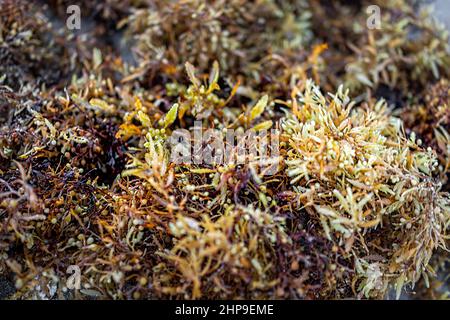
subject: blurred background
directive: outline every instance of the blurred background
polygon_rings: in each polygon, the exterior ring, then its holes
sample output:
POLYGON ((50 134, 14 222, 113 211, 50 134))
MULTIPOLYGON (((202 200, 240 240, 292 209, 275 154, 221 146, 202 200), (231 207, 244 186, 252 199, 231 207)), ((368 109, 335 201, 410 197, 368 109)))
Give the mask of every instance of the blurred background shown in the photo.
POLYGON ((448 0, 436 0, 434 3, 435 10, 434 13, 436 17, 437 18, 443 23, 446 25, 448 30, 450 30, 450 1, 448 0))

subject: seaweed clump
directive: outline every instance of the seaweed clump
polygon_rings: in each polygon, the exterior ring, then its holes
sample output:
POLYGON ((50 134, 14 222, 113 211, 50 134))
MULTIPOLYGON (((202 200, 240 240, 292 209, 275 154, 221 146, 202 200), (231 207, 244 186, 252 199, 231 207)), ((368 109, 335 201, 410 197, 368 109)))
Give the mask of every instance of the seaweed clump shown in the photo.
POLYGON ((450 88, 448 80, 444 78, 437 83, 430 86, 424 98, 425 101, 404 109, 402 116, 410 129, 415 133, 419 142, 430 146, 437 151, 438 157, 441 165, 440 170, 442 174, 441 180, 446 186, 448 181, 448 176, 450 168, 450 134, 448 131, 450 127, 450 88))
POLYGON ((249 2, 245 1, 132 1, 91 4, 93 29, 82 35, 57 34, 46 21, 63 17, 67 1, 51 1, 30 24, 20 17, 38 9, 4 0, 0 5, 18 13, 0 17, 0 276, 16 285, 10 298, 131 299, 175 298, 194 299, 320 299, 414 297, 447 297, 441 285, 448 273, 448 229, 450 221, 450 196, 448 192, 449 147, 448 54, 447 33, 409 1, 375 1, 382 9, 382 30, 367 29, 366 0, 353 4, 310 0, 249 2), (119 44, 129 44, 133 55, 132 60, 119 44), (356 19, 342 19, 351 12, 356 19))
POLYGON ((68 61, 63 58, 67 53, 64 47, 60 42, 63 41, 63 36, 55 31, 50 20, 43 12, 36 3, 25 1, 17 1, 1 0, 0 5, 2 10, 0 14, 0 58, 2 62, 0 68, 0 83, 11 87, 17 90, 25 86, 42 85, 51 86, 58 85, 61 78, 68 75, 68 70, 69 65, 68 61))

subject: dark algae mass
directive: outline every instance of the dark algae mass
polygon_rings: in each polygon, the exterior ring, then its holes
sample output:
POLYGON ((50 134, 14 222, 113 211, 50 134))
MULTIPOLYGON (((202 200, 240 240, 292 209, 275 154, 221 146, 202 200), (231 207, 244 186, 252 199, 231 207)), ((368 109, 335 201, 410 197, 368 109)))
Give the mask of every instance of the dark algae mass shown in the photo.
POLYGON ((434 19, 426 2, 402 0, 323 1, 319 0, 255 1, 233 0, 128 0, 80 1, 58 0, 0 0, 0 299, 396 299, 448 299, 450 203, 450 54, 448 30, 434 19))

